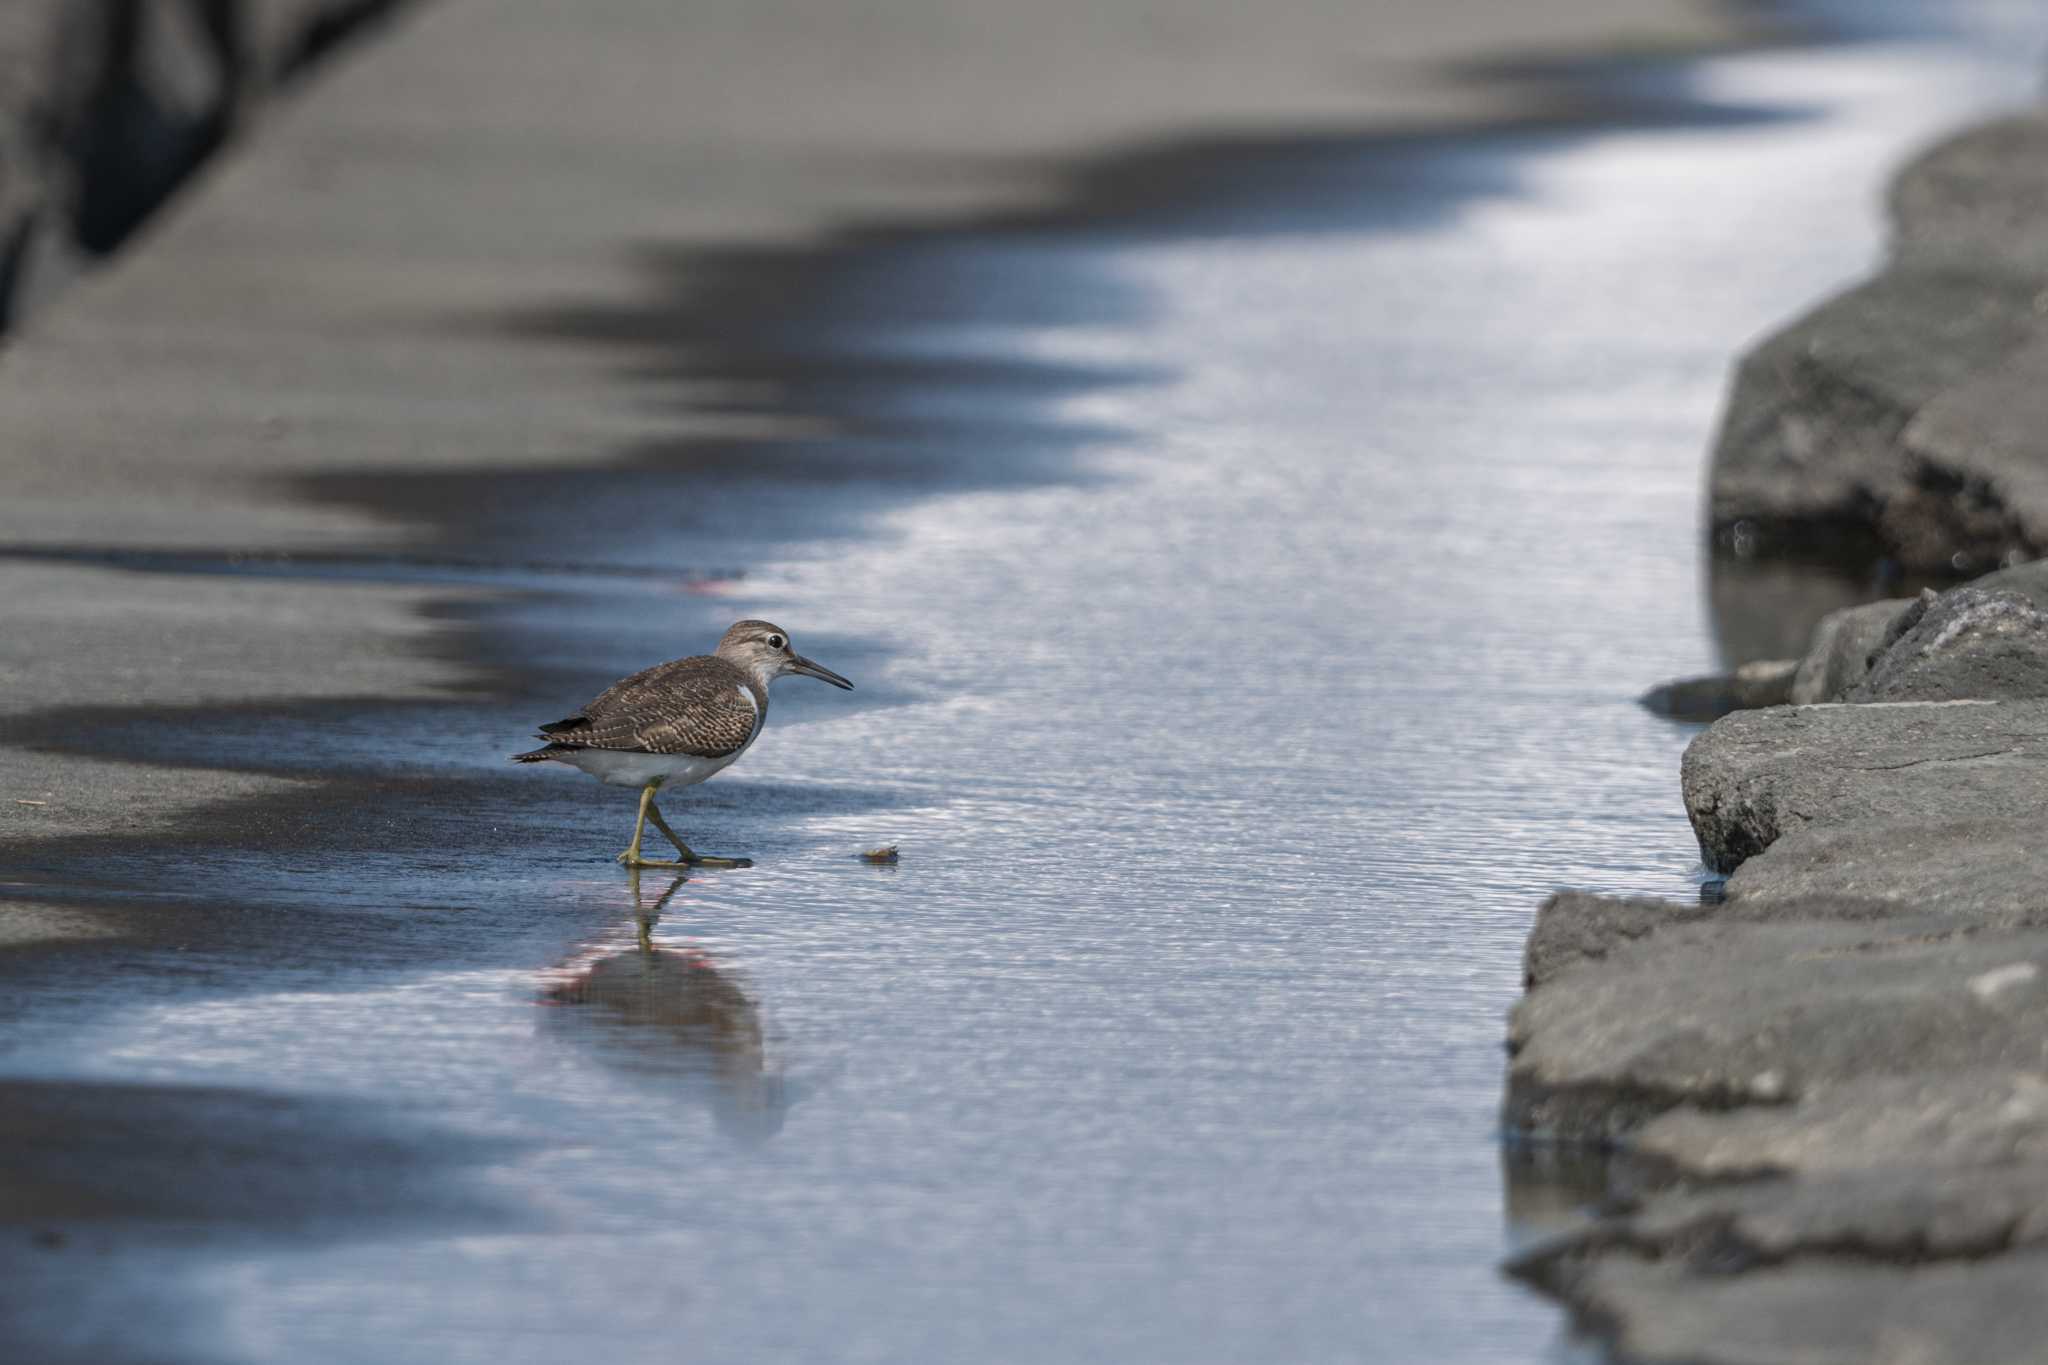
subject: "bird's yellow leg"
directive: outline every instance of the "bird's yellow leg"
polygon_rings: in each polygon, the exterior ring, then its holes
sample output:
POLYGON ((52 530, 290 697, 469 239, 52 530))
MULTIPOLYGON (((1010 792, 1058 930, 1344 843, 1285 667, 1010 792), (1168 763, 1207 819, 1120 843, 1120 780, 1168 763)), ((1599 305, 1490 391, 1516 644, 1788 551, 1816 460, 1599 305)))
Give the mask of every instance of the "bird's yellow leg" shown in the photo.
POLYGON ((697 862, 697 856, 675 833, 662 816, 654 802, 650 800, 643 805, 646 817, 651 818, 662 834, 674 845, 685 862, 697 862))
MULTIPOLYGON (((644 860, 640 855, 642 839, 647 818, 653 809, 653 800, 657 785, 650 783, 642 790, 633 838, 629 848, 618 856, 618 861, 630 868, 659 867, 676 867, 686 865, 682 863, 644 860)), ((660 824, 660 818, 657 811, 655 818, 660 824)))
POLYGON ((643 808, 646 815, 678 850, 682 863, 686 865, 717 867, 748 867, 752 865, 749 859, 705 856, 694 853, 675 833, 667 823, 650 797, 644 804, 643 808))

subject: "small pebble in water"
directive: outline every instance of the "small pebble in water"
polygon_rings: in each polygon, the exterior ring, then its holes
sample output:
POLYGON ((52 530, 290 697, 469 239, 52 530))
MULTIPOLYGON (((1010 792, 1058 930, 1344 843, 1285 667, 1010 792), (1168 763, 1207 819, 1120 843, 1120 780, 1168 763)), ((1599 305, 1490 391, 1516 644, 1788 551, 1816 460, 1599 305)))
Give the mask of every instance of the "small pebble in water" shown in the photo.
POLYGON ((881 864, 893 864, 899 861, 898 847, 892 844, 864 851, 858 856, 867 862, 881 864))

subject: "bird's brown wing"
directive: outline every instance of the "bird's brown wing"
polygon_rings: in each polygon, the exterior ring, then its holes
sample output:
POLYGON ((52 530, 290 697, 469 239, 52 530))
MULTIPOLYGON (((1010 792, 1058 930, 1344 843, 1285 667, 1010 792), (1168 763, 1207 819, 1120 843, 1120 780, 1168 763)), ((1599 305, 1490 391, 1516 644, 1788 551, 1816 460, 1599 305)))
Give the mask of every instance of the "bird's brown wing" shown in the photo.
POLYGON ((714 656, 699 656, 656 666, 619 681, 587 705, 578 715, 541 727, 542 737, 562 746, 723 758, 745 746, 757 727, 758 715, 743 671, 714 656))

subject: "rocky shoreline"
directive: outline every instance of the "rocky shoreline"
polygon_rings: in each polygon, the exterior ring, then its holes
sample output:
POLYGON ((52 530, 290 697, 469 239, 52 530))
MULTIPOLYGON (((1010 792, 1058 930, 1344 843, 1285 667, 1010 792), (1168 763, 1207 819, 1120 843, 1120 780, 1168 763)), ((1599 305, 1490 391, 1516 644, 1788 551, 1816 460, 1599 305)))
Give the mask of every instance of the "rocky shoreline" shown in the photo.
POLYGON ((1946 591, 1841 610, 1821 621, 1802 659, 1751 661, 1732 676, 1667 685, 1644 700, 1683 719, 1725 712, 1685 753, 1682 792, 1708 870, 1725 875, 1695 906, 1561 893, 1543 906, 1526 950, 1526 995, 1513 1014, 1505 1123, 1522 1141, 1596 1145, 1619 1153, 1610 1201, 1588 1225, 1524 1252, 1510 1269, 1564 1301, 1625 1360, 1709 1365, 1797 1360, 1982 1364, 2039 1360, 2048 1308, 2037 1289, 2048 1266, 2048 913, 2048 563, 2029 562, 2048 550, 2048 249, 2048 115, 2032 111, 1966 130, 1908 165, 1893 184, 1894 252, 1886 269, 1757 346, 1741 363, 1711 475, 1712 524, 1724 552, 1752 555, 1856 547, 1909 571, 2001 569, 1946 591))

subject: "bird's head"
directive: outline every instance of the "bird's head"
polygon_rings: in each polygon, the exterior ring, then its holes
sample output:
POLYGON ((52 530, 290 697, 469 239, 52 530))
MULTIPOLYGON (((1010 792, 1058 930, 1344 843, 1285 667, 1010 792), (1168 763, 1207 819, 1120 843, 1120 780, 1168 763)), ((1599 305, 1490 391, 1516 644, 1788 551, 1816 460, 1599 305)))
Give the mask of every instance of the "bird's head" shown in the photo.
POLYGON ((764 689, 776 678, 791 674, 815 677, 843 689, 851 689, 854 685, 842 676, 796 653, 791 646, 788 633, 772 623, 760 620, 743 620, 730 627, 718 644, 716 654, 748 671, 764 689))

